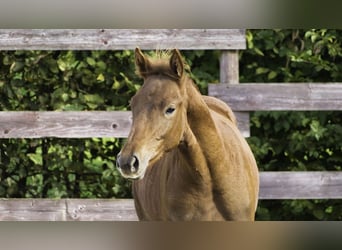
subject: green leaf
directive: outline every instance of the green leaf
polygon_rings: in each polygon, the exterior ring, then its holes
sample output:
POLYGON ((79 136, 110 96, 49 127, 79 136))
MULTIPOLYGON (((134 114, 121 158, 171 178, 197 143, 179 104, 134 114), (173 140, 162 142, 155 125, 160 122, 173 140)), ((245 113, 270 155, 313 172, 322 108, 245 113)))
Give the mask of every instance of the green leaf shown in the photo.
POLYGON ((14 62, 11 66, 10 69, 11 72, 18 72, 22 70, 24 68, 25 64, 26 63, 19 61, 14 62))
POLYGON ((43 164, 42 155, 40 154, 34 153, 31 153, 27 154, 27 155, 32 162, 35 162, 33 163, 37 165, 41 165, 43 164))
POLYGON ((58 68, 63 72, 66 70, 67 66, 66 62, 64 60, 60 59, 58 59, 57 62, 58 68))
POLYGON ((57 74, 59 71, 59 69, 57 61, 53 59, 49 59, 48 61, 47 59, 47 65, 49 69, 52 73, 57 74))
POLYGON ((101 73, 97 76, 97 80, 101 82, 103 82, 105 79, 104 75, 101 73))
POLYGON ((67 93, 63 93, 61 96, 61 98, 65 103, 69 98, 69 97, 67 93))
POLYGON ((121 85, 120 82, 115 79, 114 80, 112 87, 113 90, 117 90, 120 89, 121 85))
POLYGON ((101 61, 98 61, 96 64, 97 67, 102 71, 106 70, 107 66, 105 62, 101 61))
POLYGON ((324 211, 323 211, 320 209, 315 209, 314 211, 313 209, 313 214, 318 220, 322 220, 324 217, 324 211))
POLYGON ((88 58, 87 56, 86 61, 90 66, 95 66, 96 62, 93 58, 89 57, 88 58))
POLYGON ((258 67, 256 70, 256 73, 257 75, 262 74, 269 72, 269 69, 267 68, 262 67, 258 67))
POLYGON ((275 78, 278 74, 276 71, 270 71, 267 77, 269 81, 270 80, 271 80, 275 78))
POLYGON ((254 46, 254 51, 255 51, 257 55, 264 56, 264 54, 259 48, 255 47, 254 46))

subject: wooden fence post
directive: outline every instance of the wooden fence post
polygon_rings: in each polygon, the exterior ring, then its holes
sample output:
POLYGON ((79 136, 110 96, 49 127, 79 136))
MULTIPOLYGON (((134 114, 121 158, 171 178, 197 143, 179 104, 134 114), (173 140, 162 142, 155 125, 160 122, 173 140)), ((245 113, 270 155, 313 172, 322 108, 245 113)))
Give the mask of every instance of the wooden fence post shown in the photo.
POLYGON ((223 83, 238 84, 239 82, 239 63, 238 52, 237 50, 227 51, 229 50, 225 50, 221 52, 220 65, 220 82, 223 83))
MULTIPOLYGON (((220 83, 227 84, 239 84, 239 55, 238 50, 224 50, 221 52, 220 63, 220 83)), ((233 111, 236 116, 238 124, 238 126, 244 137, 249 137, 250 135, 250 124, 249 113, 247 112, 241 112, 233 111)))

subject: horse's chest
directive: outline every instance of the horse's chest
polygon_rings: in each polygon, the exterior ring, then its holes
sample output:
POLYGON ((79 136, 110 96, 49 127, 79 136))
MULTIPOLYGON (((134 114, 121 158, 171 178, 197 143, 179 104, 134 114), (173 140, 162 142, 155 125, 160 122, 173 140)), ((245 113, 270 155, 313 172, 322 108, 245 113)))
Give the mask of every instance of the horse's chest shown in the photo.
POLYGON ((217 220, 220 216, 213 200, 211 189, 208 186, 208 189, 194 185, 186 188, 177 188, 169 186, 169 190, 166 192, 167 220, 179 221, 200 220, 217 220))
POLYGON ((212 193, 210 187, 204 187, 190 179, 186 175, 180 176, 177 174, 164 173, 154 166, 144 179, 134 183, 134 197, 136 200, 138 214, 142 219, 153 220, 179 220, 183 221, 190 220, 213 220, 219 216, 212 198, 212 193))

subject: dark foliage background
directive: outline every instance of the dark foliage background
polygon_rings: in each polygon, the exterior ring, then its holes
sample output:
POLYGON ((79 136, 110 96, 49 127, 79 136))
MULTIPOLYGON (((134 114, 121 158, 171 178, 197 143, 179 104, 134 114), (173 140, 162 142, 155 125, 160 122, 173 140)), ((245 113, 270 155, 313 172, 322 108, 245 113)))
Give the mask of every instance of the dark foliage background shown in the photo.
MULTIPOLYGON (((251 117, 251 132, 253 136, 248 139, 257 159, 260 170, 283 171, 296 170, 307 171, 341 170, 342 162, 342 119, 341 112, 330 111, 328 112, 254 112, 251 117)), ((341 46, 342 36, 342 30, 255 30, 247 32, 248 50, 241 52, 240 70, 241 82, 302 82, 342 82, 342 50, 341 46)), ((283 201, 260 201, 257 216, 258 220, 342 220, 342 200, 285 200, 283 201)))
MULTIPOLYGON (((133 51, 0 51, 0 110, 126 110, 131 96, 139 89, 141 82, 134 74, 133 51)), ((0 197, 75 198, 126 198, 131 197, 130 183, 121 178, 115 168, 115 158, 122 144, 122 140, 114 138, 68 139, 45 138, 47 139, 0 139, 0 197)), ((284 171, 291 170, 309 171, 322 170, 341 170, 342 160, 342 112, 331 111, 327 112, 251 112, 251 127, 252 135, 248 140, 257 159, 260 170, 284 171)), ((240 82, 342 82, 342 30, 319 30, 247 30, 246 34, 248 49, 240 52, 240 82)), ((283 201, 260 201, 257 213, 257 220, 342 220, 342 202, 338 200, 285 200, 283 201)), ((183 54, 191 68, 191 74, 203 93, 207 93, 207 83, 218 82, 219 74, 219 51, 184 51, 183 54)))

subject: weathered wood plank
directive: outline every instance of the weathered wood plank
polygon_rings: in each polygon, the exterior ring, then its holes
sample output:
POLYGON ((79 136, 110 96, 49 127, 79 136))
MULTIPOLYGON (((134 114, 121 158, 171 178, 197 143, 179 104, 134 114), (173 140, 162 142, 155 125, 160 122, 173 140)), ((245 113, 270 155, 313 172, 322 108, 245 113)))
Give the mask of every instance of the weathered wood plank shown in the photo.
POLYGON ((247 138, 248 137, 250 137, 250 117, 249 112, 240 112, 234 111, 235 117, 236 115, 237 123, 238 127, 242 135, 247 138))
POLYGON ((66 214, 65 204, 65 200, 61 200, 57 199, 56 200, 50 199, 0 199, 0 221, 64 221, 67 219, 66 214))
MULTIPOLYGON (((137 220, 133 199, 0 199, 0 221, 132 221, 137 220)), ((260 192, 259 199, 342 199, 342 171, 329 171, 325 172, 260 172, 260 192)))
POLYGON ((329 171, 325 172, 261 172, 260 177, 260 199, 342 199, 342 171, 329 171))
POLYGON ((211 50, 213 49, 232 50, 246 49, 245 34, 244 30, 238 29, 0 29, 0 50, 119 50, 134 49, 137 45, 142 49, 146 49, 150 50, 175 48, 187 50, 198 49, 200 50, 205 49, 211 50))
POLYGON ((138 220, 135 210, 134 203, 133 199, 122 199, 118 200, 114 199, 70 199, 66 200, 66 208, 68 217, 67 218, 68 220, 79 221, 129 221, 134 221, 138 220))
MULTIPOLYGON (((231 84, 238 84, 239 82, 239 60, 238 51, 229 51, 225 50, 221 52, 220 63, 220 84, 225 85, 228 83, 231 84)), ((249 114, 248 112, 244 112, 234 111, 235 114, 238 122, 238 126, 244 137, 249 137, 250 135, 250 123, 249 114)))
POLYGON ((221 52, 220 61, 220 82, 224 84, 225 83, 238 84, 239 82, 239 55, 237 50, 232 51, 232 50, 229 51, 225 50, 221 52))
MULTIPOLYGON (((127 138, 131 127, 132 119, 132 115, 130 111, 0 111, 0 138, 43 138, 47 137, 66 138, 80 138, 103 137, 127 138)), ((249 136, 249 117, 242 114, 237 114, 238 123, 242 132, 245 136, 249 136)))
POLYGON ((267 84, 251 83, 245 84, 210 84, 208 89, 209 95, 219 98, 229 104, 234 111, 250 111, 267 110, 271 111, 284 110, 301 110, 305 111, 314 110, 342 110, 342 83, 271 83, 267 84))
POLYGON ((40 111, 11 111, 7 112, 3 110, 0 114, 0 138, 38 138, 47 137, 70 138, 110 137, 127 137, 131 126, 131 112, 127 111, 40 111))
POLYGON ((134 201, 131 199, 0 199, 0 221, 136 221, 137 217, 134 206, 134 201))

